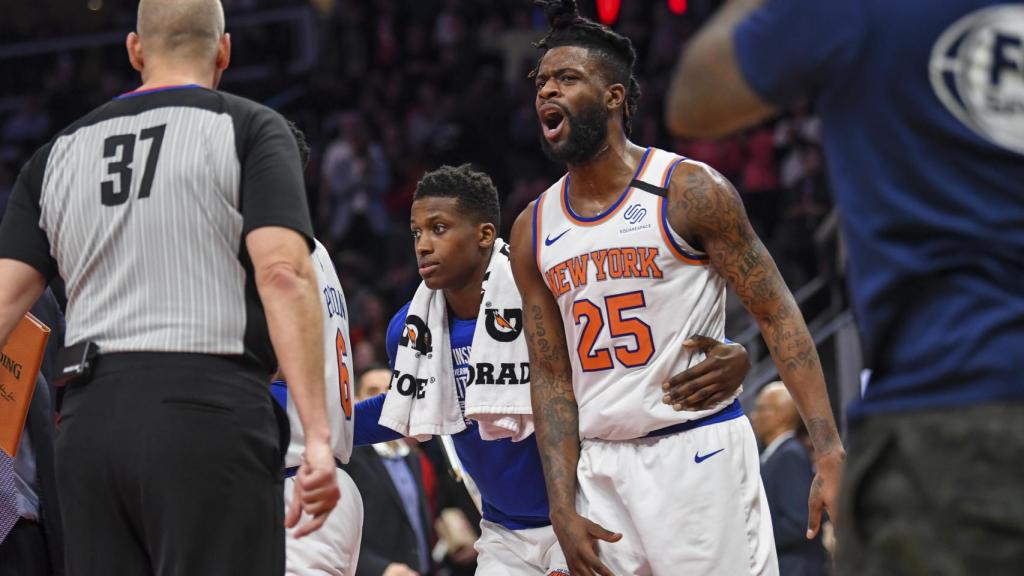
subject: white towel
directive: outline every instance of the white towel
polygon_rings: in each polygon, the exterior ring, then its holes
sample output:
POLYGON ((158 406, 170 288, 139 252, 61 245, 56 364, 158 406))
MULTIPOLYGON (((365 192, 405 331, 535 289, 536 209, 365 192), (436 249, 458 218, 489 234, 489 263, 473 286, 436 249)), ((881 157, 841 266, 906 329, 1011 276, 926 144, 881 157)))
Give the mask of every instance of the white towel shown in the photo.
POLYGON ((407 437, 413 437, 423 441, 434 435, 449 435, 463 431, 466 427, 458 401, 454 379, 447 316, 447 308, 443 291, 430 289, 421 283, 410 304, 406 318, 406 325, 397 350, 392 378, 379 421, 380 425, 390 428, 407 437))
MULTIPOLYGON (((482 304, 478 315, 470 358, 470 376, 466 391, 466 415, 480 422, 481 438, 489 440, 509 437, 518 442, 533 433, 532 411, 530 402, 528 353, 525 342, 521 301, 511 273, 508 245, 499 238, 495 244, 483 285, 482 304)), ((394 373, 379 423, 402 434, 423 440, 432 435, 448 435, 463 431, 466 426, 459 403, 453 372, 446 304, 443 291, 430 289, 421 283, 410 304, 405 329, 396 356, 394 373)))
POLYGON ((513 278, 509 258, 509 246, 498 238, 483 284, 483 298, 476 325, 470 359, 471 375, 467 386, 465 415, 479 422, 481 437, 485 440, 509 438, 519 442, 534 432, 531 404, 528 350, 523 332, 524 322, 521 298, 513 278))

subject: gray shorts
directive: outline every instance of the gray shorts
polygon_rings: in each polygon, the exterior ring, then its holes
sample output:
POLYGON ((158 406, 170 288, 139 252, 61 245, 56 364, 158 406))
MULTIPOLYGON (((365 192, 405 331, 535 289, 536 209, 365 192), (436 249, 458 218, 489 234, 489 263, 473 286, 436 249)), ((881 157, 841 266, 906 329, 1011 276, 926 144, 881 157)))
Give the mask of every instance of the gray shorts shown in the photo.
POLYGON ((843 487, 837 561, 840 576, 899 576, 1024 575, 1024 403, 1008 402, 873 416, 859 424, 852 436, 843 487))

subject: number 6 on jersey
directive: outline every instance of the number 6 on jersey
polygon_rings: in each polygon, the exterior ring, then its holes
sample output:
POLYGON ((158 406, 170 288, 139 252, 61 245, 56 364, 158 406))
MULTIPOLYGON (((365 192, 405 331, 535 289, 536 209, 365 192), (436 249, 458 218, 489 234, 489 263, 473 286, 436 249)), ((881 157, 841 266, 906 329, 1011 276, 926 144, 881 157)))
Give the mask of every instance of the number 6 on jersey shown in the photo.
POLYGON ((339 386, 341 403, 346 419, 351 419, 352 415, 352 404, 350 378, 349 371, 345 361, 347 354, 347 347, 344 336, 340 329, 336 331, 336 345, 339 386))

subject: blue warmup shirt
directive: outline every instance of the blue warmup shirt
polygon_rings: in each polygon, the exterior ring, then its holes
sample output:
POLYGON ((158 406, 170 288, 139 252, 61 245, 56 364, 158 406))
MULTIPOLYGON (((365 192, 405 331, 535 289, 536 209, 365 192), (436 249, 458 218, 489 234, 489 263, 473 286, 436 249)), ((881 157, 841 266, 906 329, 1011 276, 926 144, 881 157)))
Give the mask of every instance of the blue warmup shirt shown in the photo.
MULTIPOLYGON (((465 431, 452 436, 457 453, 463 465, 480 490, 483 503, 483 518, 513 530, 550 526, 548 502, 542 467, 535 438, 533 434, 519 443, 508 439, 485 441, 480 437, 478 424, 470 419, 465 431)), ((449 314, 449 332, 456 387, 460 401, 464 401, 470 355, 476 320, 460 320, 449 314)), ((400 438, 400 434, 378 425, 385 398, 383 394, 356 404, 355 444, 360 445, 400 438)), ((392 369, 409 307, 408 303, 394 315, 389 325, 387 335, 387 351, 392 369)))
POLYGON ((815 97, 833 189, 848 247, 850 291, 872 377, 863 399, 850 409, 853 421, 867 414, 1024 398, 1024 88, 1024 6, 986 0, 769 0, 739 24, 733 39, 737 57, 745 81, 765 100, 783 108, 806 96, 815 97))

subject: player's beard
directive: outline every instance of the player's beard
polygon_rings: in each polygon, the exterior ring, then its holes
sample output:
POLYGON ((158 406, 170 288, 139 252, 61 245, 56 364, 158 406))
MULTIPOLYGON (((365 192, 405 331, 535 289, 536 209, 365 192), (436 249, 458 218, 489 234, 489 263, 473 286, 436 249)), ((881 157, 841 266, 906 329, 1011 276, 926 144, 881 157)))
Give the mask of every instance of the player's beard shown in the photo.
POLYGON ((548 158, 556 162, 573 165, 583 164, 593 159, 606 145, 608 130, 607 122, 609 115, 609 111, 599 100, 595 100, 592 104, 582 107, 576 115, 571 114, 563 109, 569 128, 569 135, 566 141, 554 146, 541 134, 541 146, 548 158))

